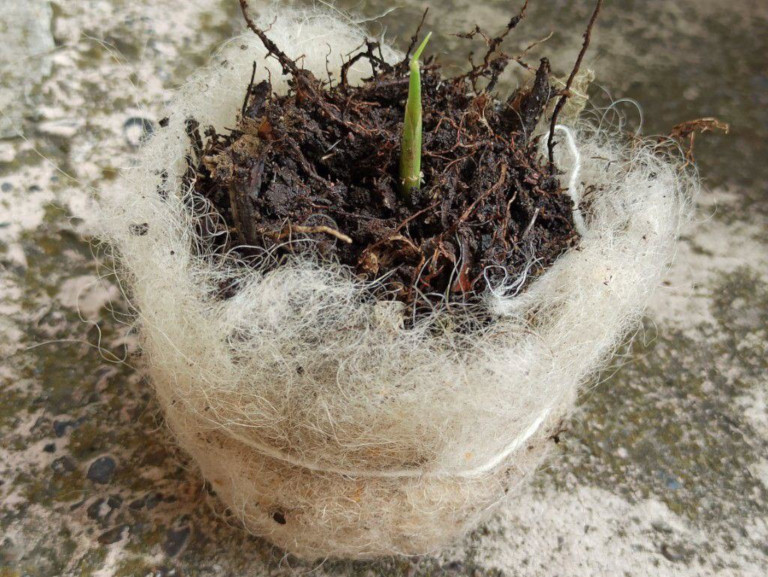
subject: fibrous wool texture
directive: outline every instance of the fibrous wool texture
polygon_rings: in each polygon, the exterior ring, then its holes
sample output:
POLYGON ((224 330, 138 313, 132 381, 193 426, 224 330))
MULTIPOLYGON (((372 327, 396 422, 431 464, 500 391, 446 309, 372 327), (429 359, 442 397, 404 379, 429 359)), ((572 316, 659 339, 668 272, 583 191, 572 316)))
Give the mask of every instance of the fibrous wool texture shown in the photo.
MULTIPOLYGON (((495 316, 484 330, 469 332, 452 329, 453 309, 443 307, 411 328, 403 328, 401 304, 370 301, 364 286, 342 267, 299 259, 267 272, 235 264, 232 256, 210 253, 194 222, 202 215, 214 219, 207 206, 180 185, 189 145, 183 124, 189 116, 218 130, 234 126, 255 60, 258 78, 270 73, 277 90, 286 90, 285 77, 254 36, 246 35, 225 46, 210 65, 181 89, 168 108, 169 122, 144 148, 138 165, 124 174, 117 187, 102 194, 103 239, 114 246, 139 324, 146 363, 170 427, 222 499, 249 529, 302 558, 370 556, 432 552, 479 523, 536 468, 545 454, 553 427, 573 407, 579 389, 599 368, 637 320, 671 256, 692 182, 644 145, 628 149, 596 130, 572 129, 574 147, 557 147, 566 185, 578 169, 572 192, 590 190, 581 204, 582 234, 580 246, 564 255, 522 294, 516 294, 517 278, 491 290, 479 310, 462 312, 495 316), (236 282, 237 294, 226 301, 215 297, 223 282, 236 282)), ((323 12, 283 12, 263 18, 272 39, 319 77, 362 43, 364 32, 323 12)), ((360 62, 357 79, 368 71, 360 62)))

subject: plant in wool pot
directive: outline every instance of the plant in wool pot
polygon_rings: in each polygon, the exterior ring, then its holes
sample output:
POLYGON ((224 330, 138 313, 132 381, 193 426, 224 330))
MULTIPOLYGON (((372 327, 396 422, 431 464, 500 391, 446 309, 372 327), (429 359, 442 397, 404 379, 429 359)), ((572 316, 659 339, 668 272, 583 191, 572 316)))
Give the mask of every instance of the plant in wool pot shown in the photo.
POLYGON ((250 32, 227 46, 174 96, 160 129, 142 149, 140 159, 100 201, 102 235, 114 248, 137 318, 144 359, 169 426, 219 496, 250 530, 304 559, 432 552, 476 526, 532 474, 552 443, 549 437, 573 407, 580 388, 602 365, 638 319, 668 263, 695 182, 658 142, 631 141, 572 118, 565 127, 556 120, 578 70, 558 90, 546 59, 533 69, 532 82, 503 99, 494 91, 508 58, 499 47, 524 14, 517 14, 498 37, 484 36, 489 52, 466 75, 447 79, 416 37, 405 55, 365 38, 364 32, 325 12, 284 10, 254 20, 242 1, 250 32))

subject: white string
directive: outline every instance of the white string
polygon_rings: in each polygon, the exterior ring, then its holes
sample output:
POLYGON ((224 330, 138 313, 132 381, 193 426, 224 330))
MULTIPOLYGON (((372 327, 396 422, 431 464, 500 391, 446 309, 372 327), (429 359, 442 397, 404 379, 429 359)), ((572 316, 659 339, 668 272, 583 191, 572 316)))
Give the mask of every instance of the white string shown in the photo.
POLYGON ((424 478, 447 477, 475 478, 480 477, 492 471, 525 443, 530 437, 534 435, 550 413, 550 409, 546 408, 524 433, 513 440, 501 451, 485 463, 471 469, 455 471, 451 470, 398 469, 373 471, 367 470, 336 468, 294 457, 272 447, 265 445, 231 430, 226 430, 225 434, 247 446, 266 456, 286 463, 290 465, 321 473, 360 478, 424 478))
POLYGON ((582 237, 586 235, 587 229, 583 216, 580 209, 581 196, 579 190, 579 181, 581 166, 581 157, 572 132, 569 128, 563 125, 556 125, 554 130, 559 130, 565 134, 569 151, 574 159, 568 186, 568 192, 573 201, 573 211, 574 225, 577 231, 582 237))

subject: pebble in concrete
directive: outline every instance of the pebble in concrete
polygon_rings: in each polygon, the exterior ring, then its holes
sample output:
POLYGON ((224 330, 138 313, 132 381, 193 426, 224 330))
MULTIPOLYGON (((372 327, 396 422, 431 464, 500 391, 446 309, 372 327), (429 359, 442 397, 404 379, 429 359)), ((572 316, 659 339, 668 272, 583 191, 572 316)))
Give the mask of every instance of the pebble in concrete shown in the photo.
POLYGON ((88 469, 87 478, 95 483, 102 484, 107 484, 111 482, 116 466, 115 460, 110 456, 103 456, 95 460, 88 469))

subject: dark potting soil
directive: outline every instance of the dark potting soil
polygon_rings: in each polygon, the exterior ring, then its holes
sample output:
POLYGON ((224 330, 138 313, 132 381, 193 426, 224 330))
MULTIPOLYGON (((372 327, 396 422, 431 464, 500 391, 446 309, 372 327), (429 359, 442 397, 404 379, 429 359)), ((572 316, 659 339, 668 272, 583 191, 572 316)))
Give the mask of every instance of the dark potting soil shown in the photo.
MULTIPOLYGON (((534 82, 502 100, 493 92, 499 76, 511 59, 499 49, 504 38, 524 16, 524 11, 513 18, 500 36, 490 38, 477 29, 466 36, 482 35, 489 47, 484 59, 464 76, 443 79, 439 66, 430 59, 422 66, 423 140, 421 189, 409 196, 401 194, 398 172, 401 134, 408 91, 408 57, 394 66, 384 61, 378 44, 369 40, 343 67, 339 78, 319 78, 287 57, 246 15, 247 22, 290 77, 288 94, 276 95, 269 81, 250 82, 236 127, 222 134, 209 127, 201 138, 198 124, 191 118, 187 126, 193 145, 189 175, 196 193, 207 199, 222 218, 222 230, 204 230, 216 247, 248 258, 269 251, 274 257, 267 266, 278 267, 288 256, 307 251, 347 266, 362 279, 379 280, 377 296, 425 306, 441 301, 474 302, 487 288, 518 277, 533 260, 527 282, 544 272, 562 253, 579 242, 572 221, 572 200, 556 179, 556 168, 541 155, 539 137, 531 137, 550 99, 558 94, 550 82, 550 65, 545 58, 539 63, 534 82), (361 60, 371 67, 371 77, 354 86, 346 79, 350 67, 361 60)), ((223 288, 223 298, 235 289, 223 288)))

